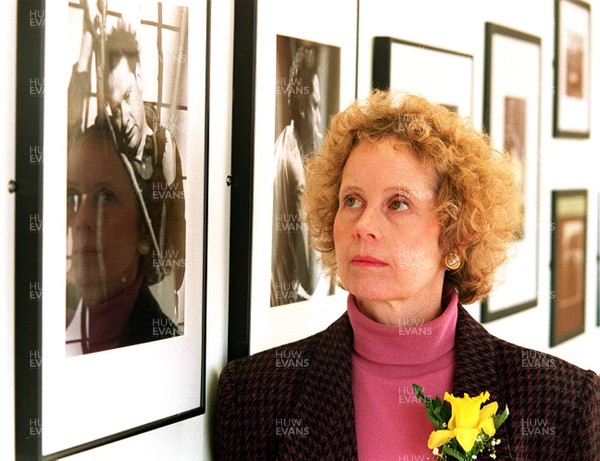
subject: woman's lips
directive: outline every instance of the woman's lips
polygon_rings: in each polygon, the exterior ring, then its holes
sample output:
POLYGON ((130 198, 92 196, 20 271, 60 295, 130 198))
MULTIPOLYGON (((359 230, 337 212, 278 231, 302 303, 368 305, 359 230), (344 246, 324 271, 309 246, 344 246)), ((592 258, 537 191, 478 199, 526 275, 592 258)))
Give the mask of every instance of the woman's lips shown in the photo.
POLYGON ((351 263, 353 265, 361 267, 384 267, 388 265, 385 262, 373 257, 364 255, 357 255, 352 258, 351 263))

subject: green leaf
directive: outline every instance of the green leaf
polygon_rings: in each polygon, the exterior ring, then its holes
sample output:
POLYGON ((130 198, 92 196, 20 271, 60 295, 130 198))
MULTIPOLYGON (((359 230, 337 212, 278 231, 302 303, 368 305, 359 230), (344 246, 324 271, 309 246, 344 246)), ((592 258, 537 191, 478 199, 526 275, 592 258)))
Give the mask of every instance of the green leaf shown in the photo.
POLYGON ((443 449, 443 452, 453 457, 459 461, 469 461, 469 458, 466 457, 466 455, 446 444, 443 449))
POLYGON ((442 420, 446 422, 446 423, 450 420, 451 416, 451 405, 448 401, 444 401, 441 408, 441 413, 440 415, 442 420))
POLYGON ((442 429, 443 427, 443 422, 440 418, 440 417, 435 414, 435 407, 434 409, 432 405, 426 405, 426 410, 428 417, 437 429, 442 429))
POLYGON ((508 406, 506 406, 503 412, 499 415, 494 415, 493 418, 494 424, 496 429, 498 429, 505 421, 507 419, 509 415, 509 411, 508 406))
POLYGON ((427 403, 428 401, 427 397, 423 395, 422 387, 414 383, 412 384, 413 390, 416 395, 422 402, 427 403))

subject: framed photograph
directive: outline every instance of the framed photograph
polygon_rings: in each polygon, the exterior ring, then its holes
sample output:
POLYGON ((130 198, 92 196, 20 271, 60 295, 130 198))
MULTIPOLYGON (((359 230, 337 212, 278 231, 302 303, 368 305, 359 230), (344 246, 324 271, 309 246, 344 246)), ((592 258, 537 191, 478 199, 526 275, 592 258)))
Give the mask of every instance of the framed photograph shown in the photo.
POLYGON ((555 0, 555 40, 554 63, 554 98, 553 133, 555 137, 588 138, 590 134, 590 115, 591 37, 591 16, 590 5, 580 0, 555 0))
POLYGON ((473 56, 471 55, 389 37, 375 37, 374 42, 373 65, 372 73, 373 79, 373 88, 397 90, 422 96, 434 103, 443 105, 465 117, 470 117, 472 113, 473 73, 473 56), (444 74, 444 79, 438 76, 444 74))
POLYGON ((490 136, 494 147, 499 151, 509 154, 514 163, 520 197, 520 218, 514 230, 514 241, 509 252, 509 260, 498 272, 493 291, 481 304, 481 318, 483 322, 488 322, 537 305, 538 217, 538 187, 539 165, 541 51, 541 38, 491 23, 485 23, 485 57, 483 127, 490 136))
POLYGON ((552 222, 551 297, 551 312, 550 347, 555 346, 583 332, 585 323, 585 294, 587 207, 587 190, 582 190, 552 191, 552 222))
POLYGON ((24 206, 15 227, 27 226, 29 234, 16 242, 16 344, 17 454, 25 459, 57 459, 203 413, 205 406, 205 270, 207 177, 206 120, 208 3, 179 0, 107 0, 99 10, 94 2, 20 2, 18 20, 18 90, 25 109, 17 114, 18 149, 28 154, 17 158, 17 200, 24 206), (39 54, 32 65, 32 50, 39 54))
POLYGON ((313 0, 300 4, 287 0, 240 0, 235 3, 234 49, 234 92, 232 132, 231 212, 229 338, 229 359, 241 357, 315 333, 327 326, 343 312, 346 303, 337 299, 342 295, 320 271, 315 251, 308 246, 308 231, 303 219, 300 198, 304 185, 304 160, 318 150, 331 116, 355 99, 357 24, 357 2, 336 1, 324 3, 313 0))

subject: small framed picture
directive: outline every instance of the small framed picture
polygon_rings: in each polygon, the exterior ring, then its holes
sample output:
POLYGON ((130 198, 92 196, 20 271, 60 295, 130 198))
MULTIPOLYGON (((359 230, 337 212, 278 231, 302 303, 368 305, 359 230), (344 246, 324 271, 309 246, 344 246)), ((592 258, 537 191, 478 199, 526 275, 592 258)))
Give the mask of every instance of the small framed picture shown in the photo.
POLYGON ((554 65, 554 98, 553 133, 555 137, 588 138, 590 134, 590 115, 591 37, 591 18, 590 5, 580 0, 555 0, 555 42, 554 65))
POLYGON ((541 41, 538 37, 491 23, 486 23, 485 34, 485 61, 483 126, 498 151, 508 153, 513 161, 520 198, 520 218, 514 229, 514 239, 509 252, 511 258, 498 272, 494 289, 481 303, 481 317, 483 322, 491 321, 537 305, 537 270, 538 250, 537 246, 538 212, 538 164, 539 152, 541 41))
POLYGON ((208 1, 158 0, 87 2, 44 2, 28 0, 18 3, 17 90, 24 109, 17 113, 17 150, 30 154, 17 156, 16 198, 18 205, 16 253, 15 312, 16 449, 19 459, 57 459, 201 414, 205 411, 205 258, 207 181, 206 112, 208 1))
POLYGON ((551 224, 552 234, 551 285, 551 313, 550 346, 555 346, 583 332, 585 324, 585 294, 587 210, 587 190, 562 190, 552 192, 552 220, 551 224))
POLYGON ((374 42, 373 65, 372 73, 373 77, 373 88, 397 90, 422 96, 434 103, 443 105, 466 118, 472 116, 473 66, 473 57, 467 54, 389 37, 375 37, 374 42), (444 74, 444 79, 438 76, 444 74))
POLYGON ((232 109, 232 141, 229 342, 229 360, 238 358, 313 334, 323 329, 343 313, 344 302, 334 298, 342 295, 321 272, 316 253, 308 244, 308 230, 303 220, 301 195, 305 185, 303 163, 319 148, 331 117, 355 98, 357 23, 357 2, 341 0, 326 2, 309 0, 300 4, 290 0, 236 0, 235 7, 233 86, 235 96, 232 109))

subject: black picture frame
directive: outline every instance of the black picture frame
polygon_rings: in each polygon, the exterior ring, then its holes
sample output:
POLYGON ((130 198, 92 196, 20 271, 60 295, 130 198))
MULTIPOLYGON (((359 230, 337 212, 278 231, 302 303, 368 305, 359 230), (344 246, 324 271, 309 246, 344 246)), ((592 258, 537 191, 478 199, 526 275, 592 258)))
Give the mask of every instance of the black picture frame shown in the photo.
MULTIPOLYGON (((269 347, 307 335, 329 319, 322 315, 312 315, 311 308, 316 312, 316 303, 301 301, 275 307, 269 299, 269 289, 271 270, 272 235, 273 177, 270 172, 273 159, 273 132, 277 137, 276 93, 282 93, 281 82, 276 81, 282 60, 277 48, 282 44, 306 42, 321 49, 338 50, 341 68, 347 70, 339 81, 339 104, 344 105, 352 101, 356 94, 356 65, 358 1, 354 0, 350 3, 339 0, 324 5, 313 0, 303 3, 300 9, 296 3, 286 0, 236 0, 234 15, 234 38, 231 175, 228 179, 231 189, 230 229, 228 359, 233 360, 269 347), (330 15, 336 15, 336 21, 331 22, 330 15)), ((321 115, 324 125, 329 121, 321 115)))
POLYGON ((586 298, 586 258, 587 236, 588 194, 583 188, 576 190, 552 190, 551 245, 551 263, 550 348, 555 346, 584 332, 586 312, 585 306, 586 298))
MULTIPOLYGON (((193 309, 197 325, 189 336, 197 339, 193 353, 197 367, 194 372, 196 386, 190 385, 189 399, 193 404, 165 409, 160 416, 153 416, 133 425, 115 430, 98 430, 103 433, 78 442, 58 441, 59 447, 46 445, 52 433, 69 427, 53 428, 43 404, 49 400, 46 378, 53 373, 53 363, 46 353, 45 345, 49 337, 44 318, 49 309, 61 304, 61 300, 52 300, 47 252, 51 252, 54 242, 65 238, 52 223, 67 221, 64 215, 55 218, 44 197, 47 192, 49 164, 66 159, 47 146, 51 131, 66 133, 66 118, 53 119, 55 107, 47 102, 50 94, 55 102, 62 94, 55 85, 60 79, 62 61, 49 59, 57 53, 48 49, 49 43, 56 43, 57 36, 66 37, 57 24, 67 23, 68 8, 79 8, 79 3, 49 3, 42 0, 23 0, 17 6, 17 47, 16 51, 17 77, 16 88, 18 103, 16 114, 16 153, 15 178, 11 185, 15 195, 15 358, 15 455, 17 459, 56 460, 206 413, 206 407, 206 274, 208 166, 208 51, 210 47, 210 0, 193 5, 193 20, 200 20, 194 35, 197 57, 193 64, 201 96, 193 109, 200 126, 196 130, 201 141, 196 147, 198 171, 203 181, 198 185, 195 205, 202 215, 196 222, 199 248, 195 274, 201 274, 201 280, 196 280, 201 295, 193 309), (43 158, 43 150, 53 154, 43 158)), ((144 388, 155 392, 154 396, 169 392, 173 377, 165 376, 161 381, 145 382, 144 388)), ((118 357, 122 350, 130 350, 146 345, 138 345, 90 355, 100 356, 113 353, 112 358, 118 357)), ((146 407, 153 404, 152 400, 143 401, 136 395, 130 395, 131 404, 146 407)), ((99 418, 91 411, 85 418, 85 425, 93 426, 96 419, 112 420, 116 418, 99 418)), ((111 408, 110 397, 97 394, 94 400, 111 408)), ((83 419, 76 418, 69 423, 83 426, 83 419)), ((64 307, 64 272, 57 270, 61 274, 64 307)), ((153 363, 157 356, 146 356, 147 363, 153 363)), ((158 9, 161 2, 146 0, 158 9)), ((74 360, 84 363, 88 356, 81 356, 74 360)), ((65 341, 58 344, 64 354, 65 341)), ((64 313, 62 319, 62 334, 64 339, 64 313)), ((67 399, 69 393, 63 391, 61 397, 67 399)))
POLYGON ((591 45, 591 8, 589 4, 580 0, 555 0, 555 28, 554 59, 553 136, 559 138, 589 138, 590 134, 591 45))
POLYGON ((41 341, 39 333, 41 322, 41 296, 30 294, 32 283, 34 288, 40 283, 42 272, 42 239, 40 233, 29 232, 30 216, 42 216, 42 197, 40 192, 42 183, 42 172, 38 164, 30 165, 28 154, 31 146, 43 146, 43 99, 29 95, 32 87, 35 93, 43 92, 43 82, 42 78, 44 66, 44 2, 40 0, 30 0, 17 5, 17 69, 16 100, 21 102, 16 105, 16 156, 14 189, 15 199, 15 278, 14 282, 15 306, 15 453, 17 459, 41 459, 41 407, 40 402, 42 387, 40 366, 31 367, 29 362, 32 351, 35 366, 40 359, 41 341), (29 21, 33 14, 35 27, 31 27, 29 21))
POLYGON ((541 38, 493 23, 487 22, 485 28, 484 96, 483 105, 483 128, 490 136, 499 151, 514 151, 515 163, 523 173, 521 187, 523 210, 523 218, 519 228, 515 230, 515 239, 511 249, 516 255, 500 270, 504 279, 481 303, 481 322, 489 322, 537 306, 537 275, 538 245, 537 240, 539 197, 539 172, 541 81, 541 38), (500 64, 507 59, 518 60, 519 65, 507 66, 500 64), (515 136, 509 135, 510 130, 517 132, 519 142, 508 142, 515 136), (509 124, 516 118, 522 122, 513 130, 509 124), (511 110, 519 112, 519 117, 507 117, 511 110))
POLYGON ((459 113, 464 117, 471 117, 473 106, 473 56, 469 54, 387 36, 374 37, 373 48, 372 77, 372 85, 373 89, 400 91, 418 94, 437 104, 441 104, 459 113), (437 78, 441 74, 445 75, 443 79, 437 78))

